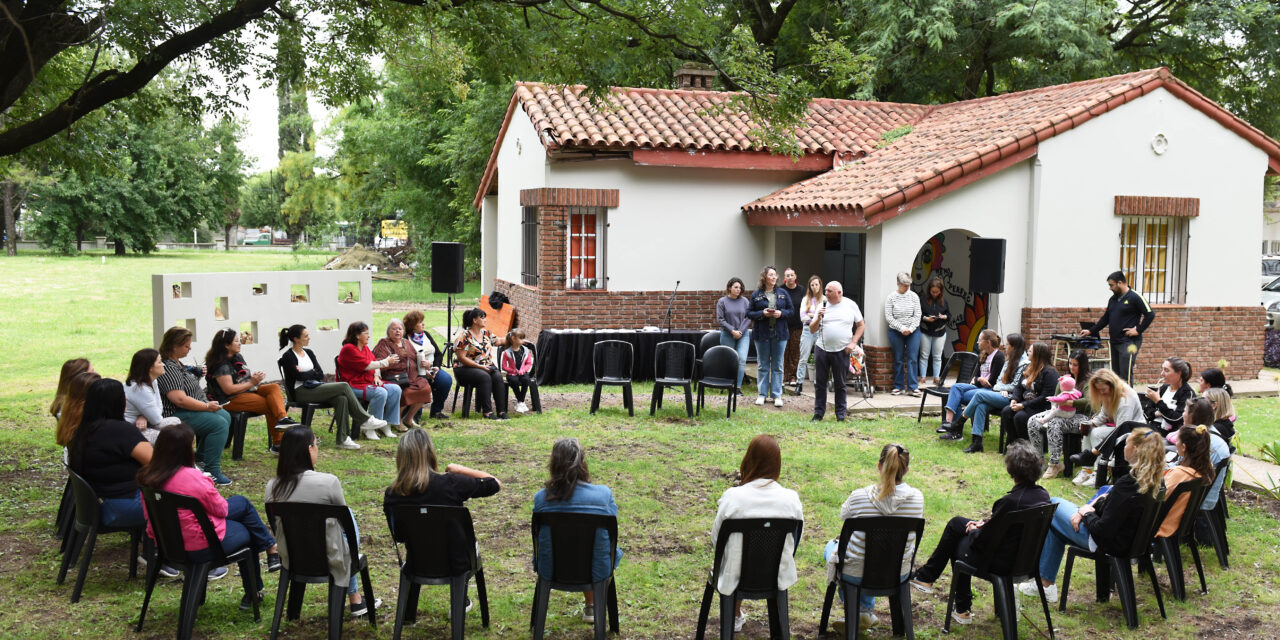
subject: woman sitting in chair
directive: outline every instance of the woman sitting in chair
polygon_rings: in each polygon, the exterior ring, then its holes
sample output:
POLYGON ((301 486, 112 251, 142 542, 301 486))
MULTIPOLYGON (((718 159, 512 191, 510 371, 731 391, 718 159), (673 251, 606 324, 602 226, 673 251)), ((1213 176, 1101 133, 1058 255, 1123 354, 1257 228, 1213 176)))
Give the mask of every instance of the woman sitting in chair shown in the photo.
POLYGON ((463 327, 454 338, 453 348, 455 354, 454 375, 461 384, 474 387, 477 409, 486 419, 507 419, 505 383, 501 371, 493 359, 493 347, 506 345, 504 338, 495 336, 486 329, 487 314, 478 307, 463 313, 463 327))
POLYGON ((426 328, 423 313, 417 310, 412 310, 405 314, 403 321, 407 337, 417 353, 418 375, 427 379, 430 383, 432 394, 429 416, 433 419, 445 419, 449 417, 443 410, 453 382, 451 375, 442 368, 444 353, 426 328))
POLYGON ((265 416, 271 437, 269 448, 273 453, 278 451, 281 433, 297 423, 288 417, 280 386, 274 383, 262 384, 267 374, 262 371, 251 372, 241 353, 240 333, 232 328, 224 328, 215 334, 205 358, 207 370, 207 387, 213 399, 221 403, 227 411, 246 412, 265 416))
MULTIPOLYGON (((910 455, 907 449, 897 444, 888 444, 881 449, 877 469, 880 477, 876 484, 853 490, 841 508, 841 519, 889 516, 916 518, 924 518, 922 493, 902 480, 909 471, 910 455)), ((844 578, 855 584, 861 584, 866 552, 865 532, 854 532, 844 552, 844 578)), ((878 624, 878 619, 872 612, 875 597, 862 595, 859 605, 860 628, 867 629, 878 624)), ((829 540, 824 550, 824 558, 827 564, 828 582, 840 579, 835 574, 837 540, 829 540)), ((911 550, 916 543, 914 533, 908 536, 901 574, 904 581, 910 572, 911 550)))
POLYGON ((401 389, 397 384, 384 382, 379 371, 399 363, 399 356, 392 354, 376 361, 369 347, 370 331, 369 326, 361 321, 350 324, 336 360, 336 376, 351 386, 356 396, 368 402, 368 412, 385 423, 380 426, 375 423, 366 421, 360 428, 365 437, 377 441, 379 432, 388 437, 396 437, 389 425, 399 426, 400 420, 400 403, 401 389))
MULTIPOLYGON (((98 373, 90 369, 74 375, 68 385, 68 389, 60 407, 55 435, 55 440, 58 445, 65 447, 69 446, 82 421, 85 404, 89 388, 96 382, 102 378, 98 373)), ((64 464, 67 459, 67 453, 64 449, 64 464)))
POLYGON ((149 443, 154 445, 160 429, 178 424, 182 421, 175 417, 162 417, 163 406, 159 388, 156 381, 164 372, 163 360, 157 350, 146 348, 136 352, 132 358, 125 384, 126 407, 123 419, 137 426, 149 443))
MULTIPOLYGON (((617 516, 618 509, 609 486, 590 484, 590 475, 583 447, 576 438, 561 438, 554 443, 548 466, 550 475, 543 488, 536 493, 534 498, 533 513, 581 513, 617 516)), ((601 580, 610 573, 610 561, 615 568, 622 557, 622 550, 618 546, 616 556, 610 560, 608 551, 610 546, 607 532, 598 529, 592 571, 593 580, 601 580)), ((539 555, 533 559, 535 571, 544 579, 550 579, 553 572, 550 531, 542 529, 538 545, 539 555)), ((584 591, 584 622, 594 623, 594 597, 592 591, 584 591)))
MULTIPOLYGON (((224 500, 210 478, 195 468, 194 447, 195 434, 189 425, 180 423, 159 431, 151 461, 137 472, 137 484, 153 489, 193 497, 201 503, 222 545, 224 554, 231 554, 248 545, 256 553, 267 552, 268 572, 279 571, 281 564, 276 543, 249 500, 238 494, 224 500)), ((179 512, 185 550, 196 563, 211 559, 207 540, 196 517, 191 512, 179 512)), ((254 577, 256 599, 261 602, 263 584, 260 574, 254 577)), ((247 593, 241 601, 241 609, 248 609, 254 604, 247 593)), ((155 533, 148 517, 147 534, 154 539, 155 533)))
POLYGON ((388 324, 385 337, 376 344, 373 351, 374 357, 385 358, 391 355, 397 356, 397 361, 386 368, 382 373, 384 381, 398 385, 401 389, 400 404, 400 424, 396 425, 396 430, 402 432, 418 425, 413 419, 424 404, 431 401, 432 391, 430 381, 418 375, 418 353, 413 344, 405 336, 405 327, 399 319, 392 319, 388 324))
POLYGON ((304 325, 296 324, 281 330, 279 337, 279 348, 290 347, 280 359, 284 384, 293 386, 294 397, 297 401, 322 404, 332 408, 337 426, 336 443, 339 448, 353 450, 361 447, 350 438, 350 425, 359 428, 367 425, 374 429, 386 428, 387 423, 368 414, 350 386, 344 382, 325 383, 323 370, 313 351, 306 347, 310 344, 310 332, 304 325))
POLYGON ((60 416, 66 401, 70 386, 71 380, 81 373, 94 371, 88 359, 82 358, 76 358, 65 361, 61 368, 54 399, 49 407, 49 414, 56 419, 60 416))
POLYGON ((942 423, 936 431, 942 440, 957 440, 963 437, 961 432, 965 418, 960 414, 963 407, 969 403, 977 392, 982 389, 992 389, 999 382, 1005 360, 1004 352, 1001 348, 1001 339, 998 333, 990 329, 985 329, 979 335, 978 347, 979 363, 978 373, 971 384, 957 381, 949 390, 942 423))
MULTIPOLYGON (((1037 448, 1025 440, 1016 440, 1008 445, 1004 457, 1006 471, 1014 482, 1013 488, 993 504, 990 519, 974 521, 957 515, 948 522, 937 545, 926 563, 915 572, 911 585, 920 592, 930 594, 934 592, 933 585, 949 563, 957 559, 972 563, 987 545, 997 543, 981 538, 984 525, 996 520, 1003 514, 1050 504, 1050 494, 1036 483, 1040 476, 1043 461, 1037 448)), ((971 624, 972 593, 970 587, 971 575, 963 573, 953 573, 955 602, 952 619, 963 625, 971 624)))
POLYGON ((151 460, 153 451, 151 446, 135 426, 123 420, 125 401, 124 389, 120 382, 112 379, 99 379, 90 386, 85 398, 81 421, 68 444, 69 468, 83 478, 95 492, 101 504, 101 522, 105 525, 120 528, 143 525, 144 517, 140 492, 136 481, 137 471, 151 460))
MULTIPOLYGON (((318 440, 310 428, 300 425, 284 433, 275 477, 267 482, 265 499, 266 503, 285 502, 345 506, 346 502, 340 482, 335 475, 315 471, 314 467, 318 454, 318 440)), ((338 585, 346 581, 351 614, 358 617, 366 614, 369 610, 358 589, 358 574, 351 571, 350 549, 340 524, 331 519, 326 525, 325 536, 331 576, 338 585)), ((283 533, 279 540, 283 563, 288 565, 288 542, 283 533)), ((374 610, 381 604, 380 600, 375 600, 374 610)), ((355 532, 358 538, 358 526, 355 532)))

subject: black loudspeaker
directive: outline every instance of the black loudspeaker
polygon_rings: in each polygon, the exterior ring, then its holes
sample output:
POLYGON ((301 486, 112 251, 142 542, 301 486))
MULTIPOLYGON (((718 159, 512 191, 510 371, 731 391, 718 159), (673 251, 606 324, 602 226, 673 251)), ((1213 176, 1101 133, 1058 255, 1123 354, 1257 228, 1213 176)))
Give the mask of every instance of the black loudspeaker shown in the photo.
POLYGON ((464 292, 464 260, 465 248, 462 243, 440 242, 433 242, 431 253, 431 288, 433 293, 460 294, 464 292))
POLYGON ((1006 240, 997 238, 981 238, 975 237, 970 239, 970 258, 969 291, 976 293, 1003 293, 1004 281, 1006 240))

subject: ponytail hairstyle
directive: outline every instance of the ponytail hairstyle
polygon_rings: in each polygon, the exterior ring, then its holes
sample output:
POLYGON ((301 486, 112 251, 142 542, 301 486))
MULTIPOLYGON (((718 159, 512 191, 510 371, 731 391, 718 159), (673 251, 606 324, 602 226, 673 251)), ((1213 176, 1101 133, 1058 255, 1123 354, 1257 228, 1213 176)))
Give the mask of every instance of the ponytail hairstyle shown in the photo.
POLYGON ((50 405, 49 412, 51 416, 58 417, 63 408, 71 381, 77 375, 92 368, 88 359, 81 358, 67 360, 61 367, 58 383, 54 399, 50 405))
POLYGON ((554 443, 548 466, 550 476, 544 485, 546 501, 570 500, 577 484, 590 482, 589 470, 585 458, 585 450, 576 438, 560 438, 554 443))
POLYGON ((1214 407, 1211 401, 1205 397, 1191 398, 1187 404, 1185 410, 1185 424, 1189 426, 1194 426, 1199 425, 1210 426, 1216 421, 1214 407))
POLYGON ((58 420, 56 432, 56 443, 61 446, 69 446, 81 423, 85 401, 89 388, 102 377, 92 370, 86 370, 72 377, 68 385, 68 390, 58 420))
POLYGON ((1018 333, 1011 333, 1006 336, 1006 356, 1003 373, 1001 377, 1001 382, 1008 384, 1012 383, 1017 369, 1022 357, 1026 350, 1026 343, 1023 337, 1018 333))
POLYGON ((239 334, 237 330, 231 327, 227 327, 219 330, 215 333, 205 357, 205 365, 210 375, 214 373, 215 369, 230 357, 228 350, 230 344, 235 341, 239 334))
POLYGON ((1202 424, 1194 426, 1184 426, 1178 430, 1178 443, 1185 453, 1181 464, 1195 470, 1206 483, 1212 483, 1214 470, 1210 455, 1210 439, 1211 435, 1207 426, 1202 424))
POLYGON ((1086 388, 1091 375, 1089 358, 1087 353, 1082 350, 1075 350, 1069 355, 1069 360, 1076 362, 1079 374, 1076 378, 1076 388, 1082 390, 1086 388))
POLYGON ((991 346, 993 350, 999 350, 1001 345, 1001 340, 1000 335, 996 331, 989 329, 984 329, 979 335, 979 350, 981 349, 980 345, 982 341, 984 341, 991 346))
POLYGON ((1188 384, 1191 376, 1191 370, 1190 366, 1186 361, 1179 357, 1174 356, 1166 359, 1172 369, 1179 374, 1181 381, 1181 385, 1173 390, 1175 391, 1188 384))
POLYGON ((292 341, 300 339, 306 327, 301 324, 295 324, 286 328, 282 328, 279 333, 279 348, 283 349, 291 344, 292 341))
POLYGON ((193 339, 193 333, 184 327, 175 326, 168 329, 163 335, 158 350, 164 359, 169 359, 178 360, 172 353, 178 348, 193 339))
POLYGON ((1217 388, 1224 389, 1229 395, 1233 395, 1233 390, 1226 380, 1225 375, 1221 368, 1213 367, 1205 370, 1200 374, 1203 381, 1210 389, 1217 388))
POLYGON ((1134 447, 1134 454, 1129 461, 1131 465, 1130 473, 1137 481, 1139 493, 1148 494, 1153 498, 1157 497, 1162 485, 1162 481, 1165 468, 1164 460, 1165 456, 1164 441, 1158 432, 1146 427, 1140 427, 1133 430, 1128 437, 1126 448, 1134 447))
POLYGON ((896 489, 896 485, 901 482, 909 468, 910 458, 909 450, 898 444, 887 444, 882 449, 878 464, 880 476, 877 486, 878 490, 877 500, 883 500, 894 494, 896 489))
POLYGON ((768 479, 776 482, 780 476, 781 457, 779 444, 773 436, 765 434, 759 434, 751 440, 745 453, 740 466, 740 477, 739 484, 743 485, 758 479, 768 479))
POLYGON ((1204 393, 1203 398, 1208 400, 1212 404, 1214 421, 1229 420, 1235 416, 1235 412, 1231 394, 1227 388, 1209 388, 1204 393))

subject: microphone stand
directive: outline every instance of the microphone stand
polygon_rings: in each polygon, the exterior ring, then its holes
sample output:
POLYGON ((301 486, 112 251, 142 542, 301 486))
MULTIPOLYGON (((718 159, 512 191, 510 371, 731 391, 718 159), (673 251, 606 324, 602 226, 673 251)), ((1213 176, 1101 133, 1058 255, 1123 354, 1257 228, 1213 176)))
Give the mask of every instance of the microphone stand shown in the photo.
POLYGON ((667 311, 666 312, 664 322, 665 332, 670 333, 671 327, 670 325, 671 321, 673 306, 680 282, 678 279, 672 292, 667 311))

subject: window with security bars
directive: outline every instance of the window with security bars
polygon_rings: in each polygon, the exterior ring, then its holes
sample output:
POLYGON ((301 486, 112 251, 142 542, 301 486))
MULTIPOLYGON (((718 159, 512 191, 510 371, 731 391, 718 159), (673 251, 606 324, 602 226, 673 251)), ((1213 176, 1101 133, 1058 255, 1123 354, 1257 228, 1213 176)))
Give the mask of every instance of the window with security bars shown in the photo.
POLYGON ((1151 304, 1184 304, 1186 298, 1187 250, 1189 235, 1188 230, 1189 218, 1160 216, 1124 216, 1122 220, 1120 265, 1131 287, 1137 289, 1151 304))
POLYGON ((522 229, 521 280, 523 285, 534 286, 539 285, 538 260, 539 237, 538 207, 523 207, 522 216, 522 229))
POLYGON ((574 207, 569 209, 567 287, 571 289, 604 289, 606 281, 603 272, 604 223, 605 209, 598 207, 574 207))

